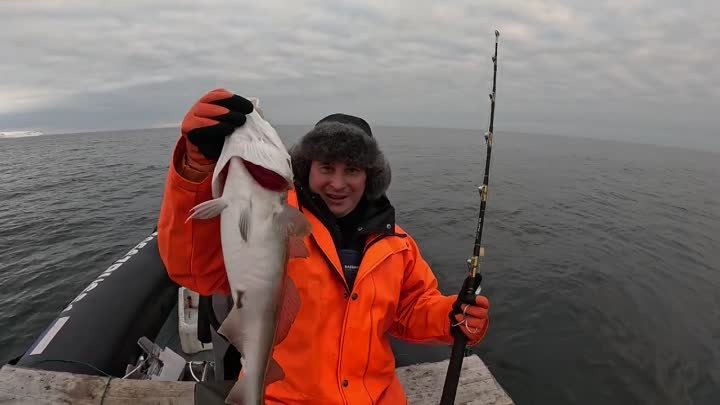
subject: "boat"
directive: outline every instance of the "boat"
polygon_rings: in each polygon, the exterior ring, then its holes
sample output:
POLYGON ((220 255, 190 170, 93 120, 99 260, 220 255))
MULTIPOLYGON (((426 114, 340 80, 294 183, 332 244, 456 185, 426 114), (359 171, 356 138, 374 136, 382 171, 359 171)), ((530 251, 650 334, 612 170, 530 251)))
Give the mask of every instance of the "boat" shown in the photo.
MULTIPOLYGON (((235 381, 218 372, 218 361, 213 354, 213 343, 207 336, 208 321, 203 303, 208 300, 173 282, 168 276, 158 251, 156 229, 122 256, 97 273, 97 277, 69 302, 22 353, 0 369, 0 403, 11 402, 15 404, 86 403, 179 404, 221 404, 235 381)), ((456 400, 456 404, 512 404, 512 401, 478 356, 474 355, 465 360, 456 400)), ((396 371, 412 404, 437 404, 447 368, 447 361, 398 367, 396 371)))
POLYGON ((16 138, 29 137, 45 135, 41 132, 37 131, 0 131, 0 138, 16 138))

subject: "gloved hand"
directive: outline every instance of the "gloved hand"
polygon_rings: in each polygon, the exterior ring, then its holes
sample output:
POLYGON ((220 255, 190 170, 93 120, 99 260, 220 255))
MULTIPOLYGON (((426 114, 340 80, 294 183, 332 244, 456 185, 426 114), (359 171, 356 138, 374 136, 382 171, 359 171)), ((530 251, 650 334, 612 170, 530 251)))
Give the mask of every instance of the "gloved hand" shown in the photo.
POLYGON ((485 335, 488 325, 489 300, 485 297, 480 295, 475 298, 475 304, 468 305, 468 304, 457 302, 453 306, 454 310, 451 314, 451 320, 453 320, 453 325, 458 325, 463 333, 467 336, 471 344, 477 343, 485 335))
POLYGON ((253 110, 252 102, 240 96, 231 93, 224 89, 220 88, 208 92, 194 104, 186 114, 182 122, 181 131, 186 140, 187 150, 187 157, 194 163, 203 166, 213 163, 219 158, 226 136, 231 134, 239 127, 246 123, 246 114, 250 114, 253 110))

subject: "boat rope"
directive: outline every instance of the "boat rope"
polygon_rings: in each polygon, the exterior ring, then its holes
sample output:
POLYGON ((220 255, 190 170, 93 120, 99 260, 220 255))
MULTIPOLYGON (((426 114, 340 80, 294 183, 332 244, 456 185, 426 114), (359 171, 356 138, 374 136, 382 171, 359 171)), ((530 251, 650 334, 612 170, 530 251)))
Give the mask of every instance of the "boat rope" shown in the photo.
MULTIPOLYGON (((484 257, 484 249, 481 245, 483 226, 488 193, 489 174, 491 153, 494 140, 494 119, 496 95, 497 57, 499 31, 495 30, 495 52, 492 58, 493 64, 493 76, 492 91, 490 95, 490 115, 488 129, 485 135, 487 151, 483 184, 479 189, 480 197, 480 207, 472 256, 468 261, 468 274, 458 295, 458 302, 461 306, 466 303, 463 315, 469 304, 474 304, 477 295, 481 294, 481 283, 482 277, 479 271, 480 257, 484 257)), ((440 405, 454 405, 463 359, 469 353, 466 351, 468 338, 460 329, 461 324, 468 326, 466 322, 453 323, 452 330, 454 338, 450 359, 441 397, 440 405)))

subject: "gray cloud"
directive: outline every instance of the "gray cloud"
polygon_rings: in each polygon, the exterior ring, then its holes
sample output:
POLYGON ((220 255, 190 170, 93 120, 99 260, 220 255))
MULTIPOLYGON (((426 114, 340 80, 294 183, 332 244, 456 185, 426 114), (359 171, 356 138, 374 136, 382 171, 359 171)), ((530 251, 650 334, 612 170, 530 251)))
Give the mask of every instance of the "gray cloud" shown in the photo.
POLYGON ((612 0, 608 2, 512 0, 497 2, 462 0, 452 2, 365 0, 331 0, 239 2, 227 1, 144 1, 106 2, 5 0, 0 6, 0 53, 6 57, 0 68, 0 129, 36 129, 51 131, 146 127, 178 123, 188 106, 205 91, 218 86, 260 98, 267 112, 276 123, 312 123, 325 114, 341 110, 366 116, 374 124, 479 128, 487 123, 487 95, 490 85, 493 29, 501 29, 497 129, 695 145, 720 148, 718 109, 720 105, 720 69, 718 65, 720 33, 713 29, 720 7, 716 2, 684 1, 612 0))

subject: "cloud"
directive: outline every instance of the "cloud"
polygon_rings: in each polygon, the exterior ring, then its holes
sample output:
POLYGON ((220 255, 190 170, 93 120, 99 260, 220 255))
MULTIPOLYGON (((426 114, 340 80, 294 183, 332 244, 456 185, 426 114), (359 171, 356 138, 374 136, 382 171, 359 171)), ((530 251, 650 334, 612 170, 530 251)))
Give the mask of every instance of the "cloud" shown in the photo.
POLYGON ((179 120, 192 102, 210 88, 223 87, 260 98, 276 122, 309 124, 328 113, 342 110, 366 116, 372 123, 397 125, 480 128, 486 124, 494 28, 501 30, 497 126, 511 130, 605 137, 643 136, 649 140, 669 138, 680 128, 706 143, 718 138, 717 112, 720 102, 719 33, 712 28, 720 7, 717 3, 634 0, 612 0, 607 2, 512 0, 501 2, 462 0, 452 2, 365 0, 329 0, 240 2, 226 1, 151 1, 99 2, 33 0, 0 3, 0 54, 7 56, 0 68, 0 129, 96 129, 152 126, 179 120))

